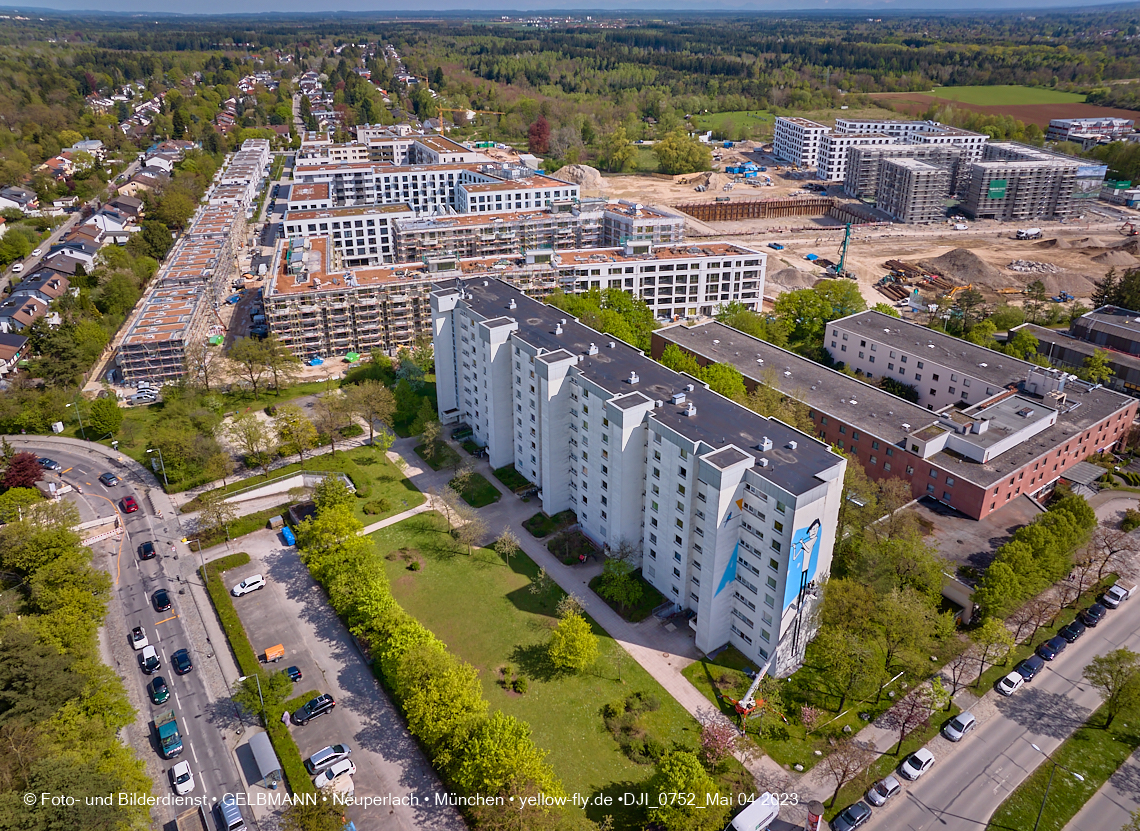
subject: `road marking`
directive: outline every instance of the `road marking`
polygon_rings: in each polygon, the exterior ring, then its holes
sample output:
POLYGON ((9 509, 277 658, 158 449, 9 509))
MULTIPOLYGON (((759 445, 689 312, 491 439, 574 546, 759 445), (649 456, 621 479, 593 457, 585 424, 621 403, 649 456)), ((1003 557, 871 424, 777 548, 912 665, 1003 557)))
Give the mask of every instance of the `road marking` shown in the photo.
POLYGON ((180 616, 176 615, 172 615, 172 616, 162 620, 158 621, 154 625, 156 626, 169 621, 177 619, 180 616))
POLYGON ((196 767, 200 767, 199 761, 194 747, 192 744, 190 744, 191 752, 194 758, 195 764, 196 767))

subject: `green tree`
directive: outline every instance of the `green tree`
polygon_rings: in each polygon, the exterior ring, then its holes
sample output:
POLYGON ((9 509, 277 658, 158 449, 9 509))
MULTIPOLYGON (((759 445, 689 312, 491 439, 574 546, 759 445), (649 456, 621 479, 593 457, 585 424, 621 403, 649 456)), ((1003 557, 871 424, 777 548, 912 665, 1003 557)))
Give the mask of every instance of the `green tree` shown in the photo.
POLYGON ((1006 660, 1014 645, 1013 638, 1002 620, 995 617, 987 617, 979 627, 971 633, 971 638, 980 651, 978 656, 979 666, 979 675, 976 683, 980 683, 981 678, 987 666, 1006 660))
POLYGON ((878 302, 871 307, 871 310, 876 311, 891 317, 897 318, 901 318, 901 315, 897 309, 893 306, 884 302, 878 302))
POLYGON ((1103 727, 1108 728, 1119 713, 1140 703, 1140 655, 1126 648, 1120 648, 1092 659, 1083 671, 1084 678, 1101 694, 1107 719, 1103 727))
POLYGON ((774 305, 774 313, 789 332, 794 341, 816 341, 821 340, 825 324, 831 321, 866 309, 866 304, 856 284, 848 280, 824 280, 816 288, 791 291, 781 294, 774 305))
POLYGON ((273 434, 268 424, 251 412, 245 412, 235 417, 226 432, 230 440, 240 448, 244 454, 247 464, 261 467, 264 475, 268 479, 268 466, 274 446, 273 434))
POLYGON ((1048 294, 1044 283, 1040 280, 1034 280, 1027 287, 1024 305, 1025 316, 1032 323, 1038 323, 1048 301, 1048 294))
POLYGON ((783 322, 771 316, 758 314, 737 301, 732 301, 721 306, 715 317, 718 321, 742 332, 777 346, 785 346, 788 341, 788 332, 783 322))
POLYGON ((979 606, 981 613, 988 616, 1001 617, 1010 612, 1025 597, 1019 577, 1007 562, 994 561, 986 571, 974 594, 974 602, 979 606))
POLYGON ((671 175, 691 173, 710 169, 711 164, 711 152, 708 145, 689 138, 683 131, 677 130, 670 133, 654 144, 653 150, 657 158, 660 172, 671 175))
POLYGON ((972 288, 968 288, 958 293, 954 301, 954 308, 961 317, 963 327, 968 330, 972 328, 981 314, 985 299, 981 292, 972 288))
POLYGON ((35 455, 27 452, 21 452, 14 455, 7 465, 2 481, 4 488, 35 488, 36 483, 44 477, 44 468, 39 464, 35 455))
POLYGON ((274 389, 278 391, 294 381, 301 366, 300 359, 284 344, 280 341, 276 335, 271 335, 260 342, 263 349, 265 365, 272 376, 274 389))
POLYGON ((737 368, 729 364, 713 363, 705 366, 700 372, 699 377, 714 391, 728 398, 733 399, 745 395, 746 391, 743 376, 737 368))
POLYGON ((109 396, 105 398, 98 398, 91 404, 88 414, 91 429, 98 436, 117 433, 123 421, 123 413, 115 398, 109 396))
POLYGON ((609 558, 605 562, 602 573, 599 577, 597 593, 604 598, 618 605, 624 610, 628 610, 634 606, 640 601, 643 594, 643 588, 633 573, 633 565, 627 561, 609 558))
POLYGON ((243 337, 236 340, 232 345, 227 356, 237 374, 241 375, 248 380, 254 396, 258 395, 260 382, 269 368, 269 353, 263 342, 254 338, 243 337))
POLYGON ((1039 341, 1028 329, 1021 329, 1010 333, 1005 346, 1005 352, 1011 356, 1026 360, 1037 354, 1039 341))
POLYGON ((728 811, 718 787, 694 753, 686 750, 673 750, 663 755, 656 763, 655 771, 648 784, 647 790, 652 794, 693 794, 693 799, 669 799, 652 811, 654 823, 667 831, 714 831, 723 827, 728 811))
POLYGON ((877 596, 872 588, 857 580, 832 577, 825 582, 823 589, 823 598, 820 608, 820 621, 826 626, 857 632, 864 631, 876 613, 877 596))
POLYGON ((0 494, 0 523, 6 524, 17 521, 26 513, 30 507, 42 501, 43 497, 38 489, 25 487, 13 487, 0 494))
POLYGON ((294 404, 286 404, 279 407, 274 421, 274 425, 281 444, 282 451, 288 453, 297 453, 302 467, 304 463, 304 453, 315 446, 317 441, 317 432, 312 422, 304 414, 300 407, 294 404))
POLYGON ((128 252, 136 256, 145 256, 160 261, 164 258, 174 244, 169 229, 162 223, 156 220, 144 220, 140 226, 141 230, 132 236, 127 245, 128 252))
POLYGON ((313 404, 314 424, 319 434, 327 436, 331 445, 332 452, 335 453, 335 439, 337 431, 350 419, 350 412, 347 400, 338 390, 331 390, 317 396, 313 404))
POLYGON ((598 163, 602 169, 612 172, 617 172, 622 170, 636 158, 637 152, 627 135, 625 127, 620 126, 605 135, 599 147, 598 163))
POLYGON ((477 671, 470 665, 447 653, 441 644, 433 642, 413 647, 400 659, 393 687, 407 718, 409 730, 433 753, 441 753, 450 737, 460 734, 468 726, 486 717, 488 702, 484 699, 477 671))
POLYGON ((504 528, 500 534, 496 539, 493 546, 495 551, 502 557, 505 562, 509 562, 511 557, 518 553, 521 549, 521 543, 518 537, 509 526, 504 528))
POLYGON ((512 716, 496 711, 456 736, 456 749, 451 754, 450 779, 462 794, 496 794, 515 783, 531 780, 537 784, 541 793, 556 797, 562 795, 562 787, 545 758, 546 754, 535 745, 528 725, 512 716))
POLYGON ((677 372, 683 372, 699 378, 701 373, 701 367, 696 358, 681 349, 676 344, 670 343, 665 346, 659 359, 661 364, 677 372))
POLYGON ((813 664, 821 668, 820 679, 825 691, 838 699, 837 712, 842 712, 849 697, 868 690, 873 679, 873 652, 863 636, 863 632, 852 632, 824 626, 810 646, 813 664))
POLYGON ((279 827, 280 831, 341 831, 344 826, 344 807, 331 798, 310 803, 300 800, 290 803, 281 813, 279 827))
POLYGON ((553 666, 558 669, 574 672, 582 672, 596 661, 599 652, 597 636, 593 634, 590 625, 581 614, 569 614, 562 618, 552 633, 548 646, 548 656, 553 666))
POLYGON ((233 523, 237 517, 236 507, 225 499, 226 495, 221 490, 212 490, 201 494, 198 498, 198 528, 200 536, 212 537, 228 530, 229 524, 233 523))
POLYGON ((1114 372, 1111 366, 1108 352, 1100 349, 1095 349, 1093 355, 1086 357, 1079 373, 1084 379, 1096 384, 1105 384, 1114 377, 1114 372))
POLYGON ((396 407, 395 399, 391 391, 377 380, 368 379, 358 384, 349 386, 345 389, 349 410, 368 424, 369 444, 373 444, 375 423, 379 421, 383 425, 389 428, 393 426, 396 407))
POLYGON ((313 499, 319 511, 335 507, 347 507, 351 509, 355 501, 354 493, 350 491, 344 480, 339 475, 329 475, 322 478, 313 491, 313 499))

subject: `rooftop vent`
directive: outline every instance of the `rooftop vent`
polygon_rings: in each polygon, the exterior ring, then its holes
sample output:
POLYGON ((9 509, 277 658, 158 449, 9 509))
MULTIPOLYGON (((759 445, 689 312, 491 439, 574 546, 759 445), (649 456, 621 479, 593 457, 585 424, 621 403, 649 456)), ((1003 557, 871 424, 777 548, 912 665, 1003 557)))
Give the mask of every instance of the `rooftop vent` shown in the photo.
POLYGON ((1017 415, 1023 418, 1030 418, 1034 414, 1035 410, 1032 408, 1025 407, 1017 411, 1017 415))
POLYGON ((685 386, 685 391, 691 392, 695 390, 695 385, 691 383, 685 386))
POLYGON ((792 374, 791 371, 785 371, 784 374, 785 377, 791 377, 792 374))
POLYGON ((719 339, 715 339, 711 342, 715 345, 719 345, 720 342, 719 339))
POLYGON ((563 330, 561 325, 556 323, 556 327, 554 331, 554 334, 558 335, 562 334, 563 330))
POLYGON ((758 358, 756 361, 757 363, 762 365, 764 362, 765 361, 761 358, 758 358))
POLYGON ((663 407, 664 403, 664 401, 659 399, 655 401, 655 408, 659 408, 663 407))
POLYGON ((697 411, 695 404, 691 402, 689 402, 683 414, 687 417, 693 417, 696 415, 697 411))
POLYGON ((908 430, 908 432, 911 428, 911 424, 905 422, 901 425, 904 430, 908 430))
POLYGON ((610 349, 615 349, 616 347, 616 342, 614 341, 610 341, 608 345, 610 349))
POLYGON ((853 406, 857 406, 858 404, 857 400, 853 398, 848 402, 853 406))
POLYGON ((508 307, 511 311, 517 309, 517 305, 516 301, 512 298, 509 303, 508 307))
POLYGON ((598 348, 595 343, 591 343, 587 351, 587 355, 598 355, 598 348))
POLYGON ((761 458, 758 462, 760 467, 766 467, 770 465, 769 459, 765 458, 761 458))
POLYGON ((979 366, 981 368, 986 368, 988 367, 988 363, 982 362, 984 363, 980 363, 979 366))
POLYGON ((796 450, 798 446, 798 442, 793 440, 787 443, 786 447, 791 450, 796 450))
POLYGON ((686 399, 686 394, 683 392, 678 392, 673 394, 671 400, 673 404, 678 405, 684 403, 686 399))
POLYGON ((635 371, 631 371, 628 381, 632 385, 636 385, 639 380, 638 376, 635 371))
POLYGON ((489 281, 485 280, 483 282, 483 286, 485 287, 489 287, 489 281))
POLYGON ((773 446, 773 442, 769 437, 765 436, 761 440, 757 447, 757 448, 763 452, 771 450, 773 446))

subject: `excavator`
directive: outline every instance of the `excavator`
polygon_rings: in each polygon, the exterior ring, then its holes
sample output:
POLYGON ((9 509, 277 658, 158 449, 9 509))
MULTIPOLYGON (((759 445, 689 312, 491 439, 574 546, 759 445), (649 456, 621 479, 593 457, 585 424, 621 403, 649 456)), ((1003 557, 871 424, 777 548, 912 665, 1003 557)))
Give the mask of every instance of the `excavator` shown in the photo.
POLYGON ((1135 236, 1140 235, 1140 230, 1137 229, 1136 222, 1132 221, 1126 221, 1120 228, 1120 233, 1126 236, 1135 236))

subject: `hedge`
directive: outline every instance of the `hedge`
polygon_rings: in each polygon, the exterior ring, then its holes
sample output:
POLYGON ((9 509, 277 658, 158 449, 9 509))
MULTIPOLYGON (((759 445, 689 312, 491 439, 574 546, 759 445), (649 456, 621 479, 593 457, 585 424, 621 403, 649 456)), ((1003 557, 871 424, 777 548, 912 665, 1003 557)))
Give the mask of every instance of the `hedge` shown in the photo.
MULTIPOLYGON (((264 681, 267 677, 245 631, 221 576, 225 571, 248 564, 251 560, 247 552, 239 552, 206 564, 202 569, 206 587, 242 676, 257 675, 264 681)), ((312 692, 277 707, 266 707, 266 729, 281 765, 288 785, 293 793, 313 793, 315 790, 305 768, 299 751, 287 728, 280 720, 282 711, 287 708, 291 711, 317 694, 312 692)))

